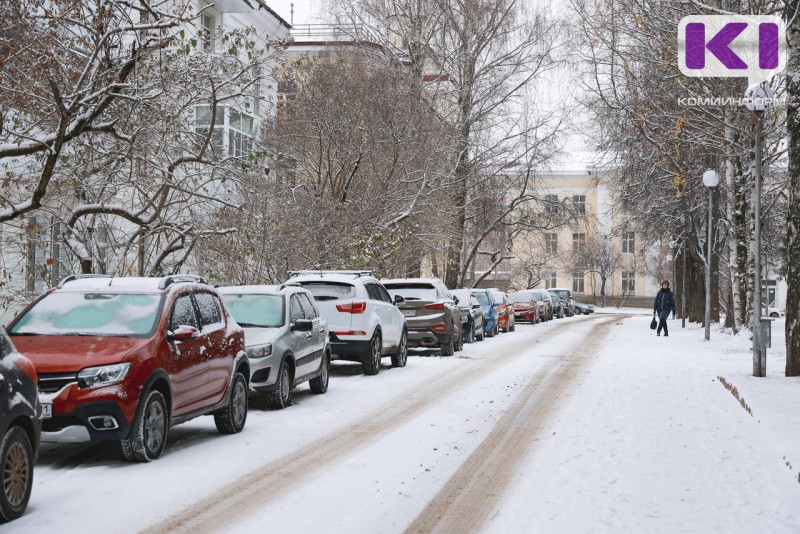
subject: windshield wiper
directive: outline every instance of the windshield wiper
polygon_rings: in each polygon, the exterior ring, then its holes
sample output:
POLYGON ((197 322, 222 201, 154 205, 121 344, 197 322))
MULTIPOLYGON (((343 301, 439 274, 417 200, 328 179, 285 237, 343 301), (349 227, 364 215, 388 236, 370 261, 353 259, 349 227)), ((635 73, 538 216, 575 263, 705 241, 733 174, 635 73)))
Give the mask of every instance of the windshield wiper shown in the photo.
POLYGON ((262 328, 271 328, 276 326, 274 325, 264 325, 260 324, 250 323, 241 322, 237 321, 237 325, 238 324, 243 327, 262 328))
POLYGON ((40 336, 44 334, 32 332, 10 332, 9 335, 14 336, 40 336))

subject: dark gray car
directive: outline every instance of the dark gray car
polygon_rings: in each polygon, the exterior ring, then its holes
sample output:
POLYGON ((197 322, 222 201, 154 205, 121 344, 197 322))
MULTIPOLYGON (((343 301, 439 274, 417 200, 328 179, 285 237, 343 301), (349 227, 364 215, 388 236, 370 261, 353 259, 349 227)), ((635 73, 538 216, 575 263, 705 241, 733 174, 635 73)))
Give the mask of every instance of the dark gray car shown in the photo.
POLYGON ((484 319, 481 305, 469 289, 458 289, 451 292, 461 313, 462 331, 462 337, 465 343, 471 343, 475 341, 482 341, 484 338, 484 319))
POLYGON ((392 297, 401 296, 405 300, 396 305, 406 318, 409 347, 426 348, 440 347, 443 356, 450 356, 463 348, 461 325, 461 314, 449 291, 442 281, 436 278, 382 279, 383 285, 392 297))
POLYGON ((311 392, 319 394, 325 393, 328 387, 330 358, 328 327, 326 321, 320 314, 313 297, 307 290, 296 286, 222 286, 218 290, 232 316, 244 330, 246 349, 251 371, 250 390, 267 395, 271 406, 275 408, 284 408, 292 403, 292 390, 301 383, 309 381, 311 392))

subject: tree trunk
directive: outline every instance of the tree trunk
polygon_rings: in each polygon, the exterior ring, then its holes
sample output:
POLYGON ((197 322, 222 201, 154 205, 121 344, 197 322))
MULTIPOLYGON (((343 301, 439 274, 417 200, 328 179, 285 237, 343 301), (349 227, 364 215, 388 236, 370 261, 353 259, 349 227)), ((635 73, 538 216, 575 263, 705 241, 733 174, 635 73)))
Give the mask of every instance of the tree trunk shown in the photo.
POLYGON ((738 268, 738 258, 740 229, 736 213, 737 205, 736 201, 739 182, 736 178, 736 156, 733 149, 734 143, 734 130, 732 124, 734 114, 732 109, 728 107, 725 111, 726 170, 726 183, 727 187, 726 202, 729 223, 727 241, 729 249, 729 260, 728 264, 731 288, 731 304, 728 312, 730 316, 728 321, 735 335, 742 329, 742 307, 740 283, 740 272, 738 268))
POLYGON ((787 20, 793 22, 787 29, 788 54, 789 56, 786 75, 788 103, 787 114, 787 127, 789 139, 788 148, 788 164, 789 186, 787 256, 789 258, 787 278, 788 291, 786 305, 786 376, 800 376, 800 268, 797 261, 800 256, 800 185, 800 109, 800 35, 800 21, 797 16, 800 5, 800 0, 787 0, 786 5, 787 20))

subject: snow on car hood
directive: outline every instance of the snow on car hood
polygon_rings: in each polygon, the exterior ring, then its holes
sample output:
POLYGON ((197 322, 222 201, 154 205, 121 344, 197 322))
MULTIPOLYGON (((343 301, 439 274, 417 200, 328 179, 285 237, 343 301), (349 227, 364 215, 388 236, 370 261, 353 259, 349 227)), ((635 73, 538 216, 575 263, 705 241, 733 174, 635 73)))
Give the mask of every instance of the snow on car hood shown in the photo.
POLYGON ((249 327, 244 328, 245 338, 245 344, 247 347, 266 344, 271 342, 279 333, 281 329, 273 327, 271 328, 266 328, 249 327))
POLYGON ((147 343, 150 339, 121 337, 73 336, 11 336, 17 351, 31 360, 39 373, 67 372, 77 371, 85 367, 118 363, 123 361, 126 355, 138 347, 147 343))

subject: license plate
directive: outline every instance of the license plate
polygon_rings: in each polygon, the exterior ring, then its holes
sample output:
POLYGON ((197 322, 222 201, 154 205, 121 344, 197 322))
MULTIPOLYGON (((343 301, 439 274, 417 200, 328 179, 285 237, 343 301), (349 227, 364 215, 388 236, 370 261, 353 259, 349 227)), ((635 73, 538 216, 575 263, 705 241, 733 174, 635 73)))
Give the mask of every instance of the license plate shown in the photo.
POLYGON ((51 418, 52 418, 52 403, 44 403, 40 406, 42 406, 42 418, 46 419, 51 418))
POLYGON ((404 316, 409 317, 415 317, 416 315, 416 310, 412 310, 402 310, 404 316))

